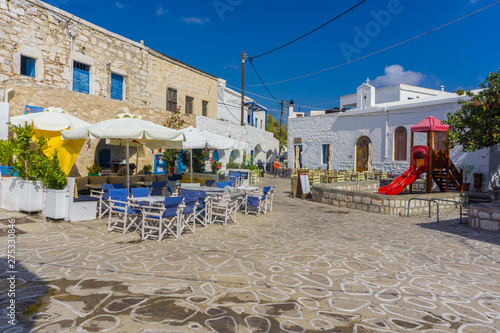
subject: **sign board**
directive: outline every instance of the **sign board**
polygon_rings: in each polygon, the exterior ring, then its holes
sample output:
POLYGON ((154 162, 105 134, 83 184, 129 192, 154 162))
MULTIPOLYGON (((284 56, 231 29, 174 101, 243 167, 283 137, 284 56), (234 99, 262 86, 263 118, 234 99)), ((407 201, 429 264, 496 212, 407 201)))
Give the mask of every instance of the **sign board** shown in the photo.
POLYGON ((297 144, 301 144, 302 143, 302 139, 300 138, 294 138, 294 143, 297 144))
POLYGON ((26 105, 24 114, 28 114, 42 112, 46 109, 45 108, 32 106, 26 105))

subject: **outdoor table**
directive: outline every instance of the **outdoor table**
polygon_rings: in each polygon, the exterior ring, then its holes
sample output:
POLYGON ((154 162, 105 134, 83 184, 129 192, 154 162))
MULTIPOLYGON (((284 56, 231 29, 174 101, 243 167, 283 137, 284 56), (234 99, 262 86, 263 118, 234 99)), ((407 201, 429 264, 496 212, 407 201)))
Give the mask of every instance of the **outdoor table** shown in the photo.
POLYGON ((161 203, 164 202, 165 198, 165 196, 147 196, 143 197, 133 197, 129 198, 129 200, 137 202, 141 202, 145 203, 146 202, 149 204, 157 203, 161 203))
POLYGON ((258 190, 259 188, 260 187, 250 186, 240 186, 235 188, 241 191, 245 192, 246 195, 248 192, 252 192, 258 190))
POLYGON ((351 173, 350 176, 350 181, 358 181, 359 175, 358 173, 351 173))
POLYGON ((382 176, 382 172, 375 172, 374 174, 374 178, 376 179, 380 179, 382 176))
POLYGON ((327 177, 328 181, 327 181, 328 183, 337 182, 339 177, 339 175, 328 175, 327 177))
POLYGON ((186 186, 182 186, 185 184, 181 184, 181 190, 192 191, 206 192, 207 196, 216 196, 224 193, 224 189, 215 187, 201 186, 192 187, 186 186))

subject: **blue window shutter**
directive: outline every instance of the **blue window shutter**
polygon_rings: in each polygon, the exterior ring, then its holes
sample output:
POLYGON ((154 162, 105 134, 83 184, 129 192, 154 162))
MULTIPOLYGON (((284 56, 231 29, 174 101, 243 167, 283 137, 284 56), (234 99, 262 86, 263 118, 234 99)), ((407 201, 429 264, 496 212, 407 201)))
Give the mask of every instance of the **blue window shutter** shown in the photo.
POLYGON ((35 59, 31 58, 27 58, 26 63, 26 74, 31 77, 35 77, 35 59))
POLYGON ((90 76, 88 71, 82 70, 74 67, 73 72, 73 91, 89 94, 89 78, 90 76))
POLYGON ((73 91, 79 92, 80 90, 80 72, 76 69, 74 69, 73 72, 73 91))
POLYGON ((80 78, 81 76, 80 83, 80 92, 84 93, 89 94, 89 72, 85 71, 81 71, 80 78))
POLYGON ((123 76, 112 73, 111 76, 111 89, 110 91, 112 100, 113 99, 122 100, 123 98, 123 76))

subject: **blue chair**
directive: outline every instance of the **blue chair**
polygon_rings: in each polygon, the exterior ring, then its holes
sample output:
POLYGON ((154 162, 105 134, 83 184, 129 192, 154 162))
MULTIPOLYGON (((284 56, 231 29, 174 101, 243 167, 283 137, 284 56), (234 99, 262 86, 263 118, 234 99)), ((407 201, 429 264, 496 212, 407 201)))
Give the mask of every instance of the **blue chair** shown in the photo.
POLYGON ((183 204, 184 204, 184 208, 181 214, 181 218, 180 227, 178 231, 178 235, 179 237, 184 230, 189 230, 194 233, 195 231, 195 219, 197 206, 198 204, 199 196, 185 196, 183 204), (191 222, 191 226, 189 225, 191 222))
POLYGON ((223 189, 227 186, 226 183, 227 182, 217 182, 216 184, 217 188, 221 188, 223 189))
POLYGON ((209 199, 209 197, 207 197, 207 193, 203 191, 187 190, 183 190, 183 194, 187 197, 198 197, 198 202, 196 208, 195 217, 195 223, 197 222, 206 227, 208 223, 208 212, 207 208, 209 199))
POLYGON ((142 240, 148 239, 149 237, 157 239, 157 242, 161 242, 164 237, 170 234, 177 238, 180 234, 181 222, 181 216, 184 206, 183 207, 184 196, 179 196, 175 197, 166 197, 162 206, 142 206, 143 219, 141 235, 142 240))
POLYGON ((156 196, 161 196, 163 188, 167 185, 167 181, 153 181, 151 188, 152 188, 151 193, 151 195, 156 196))
POLYGON ((134 224, 137 228, 140 226, 139 221, 141 218, 141 211, 139 205, 128 203, 128 189, 124 188, 125 189, 109 189, 109 200, 110 206, 108 224, 108 231, 111 231, 115 229, 121 230, 124 235, 134 224))
POLYGON ((208 180, 205 182, 205 186, 210 187, 214 185, 215 181, 215 179, 211 179, 213 180, 208 180))
POLYGON ((146 197, 150 196, 150 189, 147 187, 144 187, 140 188, 131 188, 131 192, 133 197, 146 197))
MULTIPOLYGON (((109 190, 112 189, 116 189, 115 185, 121 185, 119 184, 108 184, 104 183, 101 190, 90 190, 90 196, 99 199, 98 208, 98 219, 102 219, 102 218, 105 214, 109 213, 110 206, 108 201, 109 197, 109 190)), ((120 187, 123 188, 123 182, 120 187)))
POLYGON ((246 200, 245 211, 246 216, 250 213, 255 213, 258 217, 261 213, 265 214, 267 211, 268 205, 268 201, 267 201, 271 188, 271 186, 267 186, 269 187, 264 187, 262 191, 262 195, 256 196, 247 196, 246 200))

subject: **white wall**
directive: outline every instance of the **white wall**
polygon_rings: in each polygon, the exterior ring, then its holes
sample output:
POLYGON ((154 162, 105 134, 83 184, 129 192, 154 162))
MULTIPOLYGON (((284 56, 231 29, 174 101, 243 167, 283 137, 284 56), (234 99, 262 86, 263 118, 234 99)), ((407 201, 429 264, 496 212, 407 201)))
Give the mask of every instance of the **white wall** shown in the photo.
POLYGON ((8 125, 6 124, 9 120, 9 105, 8 103, 0 102, 0 140, 6 140, 8 137, 8 125))
MULTIPOLYGON (((288 156, 289 166, 293 168, 293 162, 295 158, 294 138, 301 138, 303 149, 302 157, 303 167, 314 168, 326 168, 326 164, 322 164, 322 144, 333 144, 334 148, 333 157, 333 168, 338 169, 351 169, 355 167, 355 149, 357 140, 363 135, 368 136, 372 142, 373 150, 373 157, 372 162, 373 168, 401 175, 408 167, 410 162, 410 127, 414 125, 431 115, 440 120, 447 119, 447 112, 453 112, 459 109, 458 97, 429 101, 413 100, 403 105, 394 105, 383 108, 379 106, 365 110, 359 110, 309 117, 288 119, 288 156), (407 143, 407 161, 394 161, 393 153, 394 149, 394 131, 399 126, 405 126, 408 134, 407 143)), ((482 172, 489 180, 489 171, 490 167, 488 150, 484 149, 473 153, 463 153, 459 146, 451 151, 451 159, 457 168, 464 164, 475 165, 475 172, 482 172)), ((426 144, 426 138, 424 134, 416 133, 414 145, 426 144)), ((486 181, 482 183, 487 185, 486 181)))

